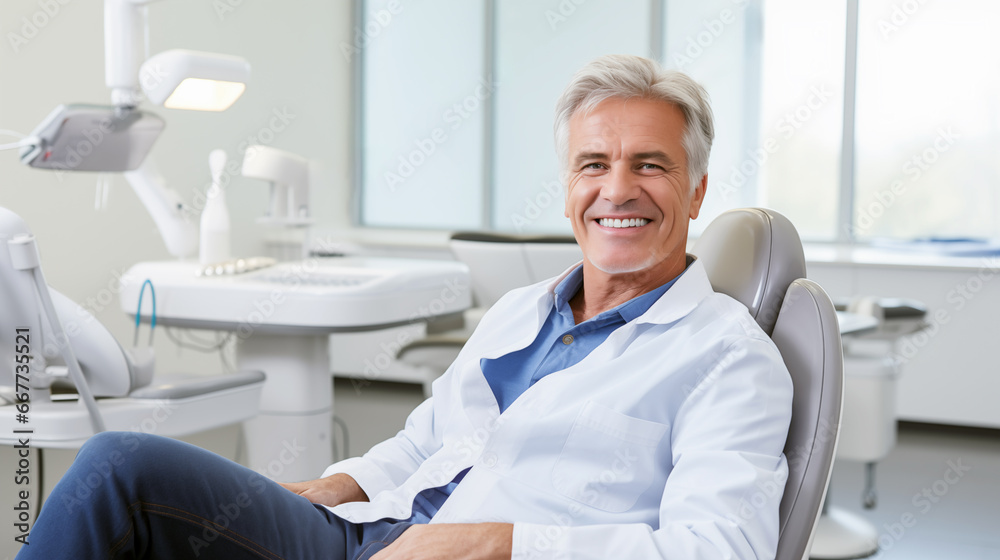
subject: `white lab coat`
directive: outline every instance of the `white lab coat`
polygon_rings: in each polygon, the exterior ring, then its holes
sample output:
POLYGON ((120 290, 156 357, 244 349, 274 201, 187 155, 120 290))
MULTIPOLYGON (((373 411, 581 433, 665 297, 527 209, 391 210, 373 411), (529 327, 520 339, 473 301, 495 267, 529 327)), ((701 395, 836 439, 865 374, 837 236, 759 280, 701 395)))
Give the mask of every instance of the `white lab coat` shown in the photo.
POLYGON ((775 555, 778 531, 778 508, 788 469, 782 452, 791 414, 792 382, 776 348, 738 301, 713 292, 703 266, 698 261, 642 316, 619 328, 580 363, 542 378, 501 413, 480 367, 480 358, 496 358, 531 344, 553 304, 553 290, 562 277, 510 292, 489 310, 453 365, 433 384, 433 396, 414 410, 399 435, 373 447, 367 454, 331 465, 322 476, 342 472, 351 475, 371 499, 370 503, 345 503, 331 510, 351 522, 409 518, 415 494, 450 482, 463 468, 472 468, 431 522, 513 522, 513 558, 592 559, 651 559, 764 558, 775 555))

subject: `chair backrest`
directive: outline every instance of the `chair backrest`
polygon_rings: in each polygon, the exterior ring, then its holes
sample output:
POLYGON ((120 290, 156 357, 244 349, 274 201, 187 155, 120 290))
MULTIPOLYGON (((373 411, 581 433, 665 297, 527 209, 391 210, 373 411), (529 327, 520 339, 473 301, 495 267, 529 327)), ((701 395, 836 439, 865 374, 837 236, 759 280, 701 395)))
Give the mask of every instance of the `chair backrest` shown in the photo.
POLYGON ((573 236, 530 236, 467 232, 460 232, 452 235, 449 247, 455 257, 469 267, 473 293, 477 306, 487 308, 491 306, 503 295, 510 290, 535 283, 562 273, 567 268, 582 259, 582 253, 573 236))
POLYGON ((789 466, 789 474, 780 506, 777 560, 801 560, 807 552, 819 517, 832 469, 840 420, 843 386, 843 357, 838 323, 833 303, 819 285, 805 278, 805 263, 800 239, 792 223, 776 212, 764 209, 739 209, 723 213, 710 224, 692 249, 705 266, 714 289, 741 301, 776 344, 790 373, 794 388, 792 418, 784 450, 789 466))
MULTIPOLYGON (((13 333, 16 327, 30 331, 30 349, 34 358, 30 362, 32 371, 42 370, 48 365, 64 365, 60 348, 68 342, 57 339, 41 306, 32 274, 29 270, 19 270, 14 267, 8 247, 8 242, 18 237, 32 235, 25 222, 16 214, 0 206, 0 311, 0 329, 7 333, 13 333)), ((95 396, 124 396, 134 389, 149 383, 150 379, 141 375, 117 341, 105 327, 85 309, 50 287, 52 302, 87 383, 95 396)), ((0 361, 13 364, 15 345, 0 345, 0 361)), ((4 372, 0 370, 0 384, 12 384, 13 379, 6 378, 4 372)))
MULTIPOLYGON (((34 289, 33 280, 30 274, 15 270, 8 248, 8 242, 21 235, 26 235, 30 233, 27 226, 20 217, 5 208, 0 207, 0 311, 0 329, 8 337, 18 329, 28 329, 30 350, 37 351, 37 344, 42 334, 34 289)), ((0 345, 0 361, 5 365, 0 371, 0 385, 15 385, 14 368, 7 365, 15 363, 16 347, 24 344, 13 344, 13 337, 11 343, 0 345)))
POLYGON ((772 336, 792 377, 794 389, 792 419, 784 450, 789 466, 789 474, 780 508, 780 535, 776 560, 800 560, 808 551, 825 497, 835 457, 842 409, 843 389, 843 354, 838 322, 833 303, 823 289, 811 280, 797 279, 788 287, 772 336))

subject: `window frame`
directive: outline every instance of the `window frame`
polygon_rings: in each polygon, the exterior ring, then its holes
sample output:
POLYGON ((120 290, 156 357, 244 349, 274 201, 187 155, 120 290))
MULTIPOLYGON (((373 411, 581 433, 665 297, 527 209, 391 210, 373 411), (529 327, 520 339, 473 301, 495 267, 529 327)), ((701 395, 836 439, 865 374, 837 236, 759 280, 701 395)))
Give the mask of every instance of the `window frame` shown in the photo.
MULTIPOLYGON (((819 244, 866 245, 858 241, 854 232, 855 170, 855 122, 859 0, 846 0, 846 24, 844 86, 837 221, 840 225, 829 239, 810 241, 819 244)), ((408 225, 390 226, 365 224, 363 203, 364 167, 362 148, 365 140, 365 126, 363 106, 365 102, 365 65, 362 52, 352 57, 352 106, 354 135, 353 164, 350 211, 351 225, 358 228, 373 230, 405 230, 429 232, 451 232, 451 228, 430 228, 408 225)), ((495 100, 491 97, 483 106, 484 131, 483 146, 482 193, 478 230, 503 232, 495 227, 493 211, 495 190, 494 171, 495 100)), ((650 0, 650 57, 663 65, 666 4, 668 0, 650 0)), ((496 0, 482 0, 485 5, 483 38, 484 44, 484 70, 487 76, 494 75, 496 64, 496 0)), ((352 29, 364 29, 366 0, 352 0, 352 29)))

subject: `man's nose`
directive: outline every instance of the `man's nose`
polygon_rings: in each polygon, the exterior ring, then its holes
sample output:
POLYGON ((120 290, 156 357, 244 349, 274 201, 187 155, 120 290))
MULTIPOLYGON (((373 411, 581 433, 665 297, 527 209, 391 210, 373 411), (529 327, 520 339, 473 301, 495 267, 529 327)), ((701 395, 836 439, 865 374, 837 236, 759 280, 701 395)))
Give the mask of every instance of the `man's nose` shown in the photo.
POLYGON ((640 193, 640 188, 637 179, 626 166, 614 166, 606 176, 601 189, 601 196, 613 204, 617 206, 638 198, 640 193))

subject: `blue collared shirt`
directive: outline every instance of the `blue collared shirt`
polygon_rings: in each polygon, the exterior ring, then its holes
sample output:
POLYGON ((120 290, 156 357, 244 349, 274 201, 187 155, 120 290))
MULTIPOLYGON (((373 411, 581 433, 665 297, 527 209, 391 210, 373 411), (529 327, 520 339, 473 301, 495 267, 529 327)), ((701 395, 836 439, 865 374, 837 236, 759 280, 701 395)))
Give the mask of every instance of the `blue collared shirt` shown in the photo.
MULTIPOLYGON (((525 348, 494 359, 481 359, 480 366, 502 413, 525 391, 540 379, 550 374, 570 367, 581 361, 616 329, 646 312, 676 281, 680 275, 659 287, 579 324, 575 320, 569 301, 576 295, 583 283, 582 265, 569 273, 554 289, 554 305, 533 343, 525 348)), ((467 473, 468 468, 447 485, 423 491, 415 497, 413 512, 410 522, 419 523, 429 522, 467 473)))
POLYGON ((680 276, 647 293, 636 297, 616 307, 579 324, 575 320, 569 301, 576 295, 583 283, 582 264, 569 274, 554 289, 554 306, 533 343, 524 349, 493 359, 481 359, 480 366, 495 396, 501 412, 505 411, 522 393, 544 376, 571 367, 582 360, 607 339, 614 330, 646 312, 670 287, 680 276))

